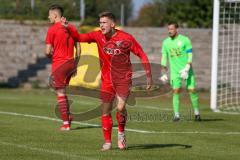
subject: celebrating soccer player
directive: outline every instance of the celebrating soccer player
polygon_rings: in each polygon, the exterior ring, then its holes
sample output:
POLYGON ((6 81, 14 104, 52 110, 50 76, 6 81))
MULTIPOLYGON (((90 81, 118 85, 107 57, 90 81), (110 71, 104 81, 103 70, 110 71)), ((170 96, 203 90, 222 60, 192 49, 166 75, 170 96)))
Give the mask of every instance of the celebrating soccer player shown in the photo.
POLYGON ((169 26, 168 27, 169 37, 164 40, 162 46, 162 57, 161 61, 162 69, 162 75, 160 78, 165 84, 168 80, 168 77, 166 73, 167 69, 167 60, 169 60, 170 72, 170 83, 173 89, 173 101, 174 117, 173 121, 179 121, 180 119, 179 108, 179 97, 180 91, 182 84, 182 80, 185 80, 187 89, 188 89, 193 108, 194 108, 195 119, 196 121, 200 121, 201 120, 199 111, 198 102, 198 96, 195 90, 196 84, 195 77, 192 66, 192 56, 193 58, 192 47, 191 42, 189 38, 180 34, 178 34, 178 24, 172 22, 167 25, 169 26))
POLYGON ((111 149, 111 136, 113 123, 111 113, 113 100, 116 96, 117 102, 117 108, 116 117, 118 124, 118 146, 121 150, 126 148, 126 137, 124 131, 126 123, 127 117, 126 102, 129 95, 130 90, 132 82, 132 68, 130 60, 130 52, 134 53, 136 56, 140 57, 142 63, 144 67, 147 77, 147 83, 146 90, 150 89, 152 84, 151 68, 148 59, 146 55, 137 41, 133 37, 133 36, 123 31, 115 29, 115 17, 112 13, 108 12, 104 12, 99 15, 100 30, 91 32, 86 34, 79 34, 70 28, 68 27, 72 36, 76 38, 81 42, 96 42, 98 47, 100 61, 101 73, 101 90, 100 97, 102 101, 102 128, 105 141, 102 147, 102 150, 107 150, 111 149))
MULTIPOLYGON (((65 88, 68 84, 70 80, 71 76, 76 74, 76 61, 80 55, 80 47, 79 43, 71 37, 70 36, 67 29, 61 25, 61 18, 63 14, 63 7, 56 5, 52 5, 49 9, 49 15, 48 17, 52 26, 49 27, 46 37, 46 56, 51 58, 52 62, 51 75, 51 85, 56 91, 59 110, 61 114, 61 119, 63 120, 63 124, 59 130, 70 130, 71 120, 68 101, 65 91, 65 88), (76 47, 76 57, 74 61, 74 44, 76 47)), ((68 25, 72 30, 76 30, 72 25, 68 25)))

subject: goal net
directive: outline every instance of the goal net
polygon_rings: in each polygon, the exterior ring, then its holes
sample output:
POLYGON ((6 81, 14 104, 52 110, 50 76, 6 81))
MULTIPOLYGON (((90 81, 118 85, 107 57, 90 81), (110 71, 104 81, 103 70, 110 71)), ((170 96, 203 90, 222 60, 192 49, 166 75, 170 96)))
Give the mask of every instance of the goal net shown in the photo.
POLYGON ((240 113, 240 0, 214 0, 214 9, 213 28, 212 59, 212 67, 211 100, 211 108, 215 111, 222 111, 236 113, 240 113))

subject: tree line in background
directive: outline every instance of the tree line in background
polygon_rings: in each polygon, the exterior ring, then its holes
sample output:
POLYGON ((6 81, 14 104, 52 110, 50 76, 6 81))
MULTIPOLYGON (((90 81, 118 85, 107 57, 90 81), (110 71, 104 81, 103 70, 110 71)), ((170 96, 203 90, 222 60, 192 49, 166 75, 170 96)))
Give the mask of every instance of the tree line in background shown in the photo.
MULTIPOLYGON (((47 20, 48 14, 48 10, 49 6, 53 4, 57 4, 61 5, 64 9, 64 16, 71 20, 76 20, 80 21, 80 0, 34 0, 34 8, 31 7, 31 0, 0 0, 0 18, 26 20, 24 19, 41 20, 47 20)), ((98 14, 103 11, 110 11, 114 13, 118 19, 120 19, 121 5, 123 4, 125 8, 125 17, 126 17, 130 17, 132 12, 132 1, 130 0, 85 0, 85 19, 84 24, 89 25, 96 25, 98 22, 98 14)), ((127 18, 126 18, 125 22, 126 24, 127 18)))
MULTIPOLYGON (((170 21, 174 21, 178 22, 181 26, 185 27, 200 28, 204 28, 211 27, 212 23, 213 5, 213 0, 153 0, 152 2, 145 5, 140 9, 138 16, 134 20, 132 17, 132 13, 133 7, 132 0, 85 0, 85 16, 84 25, 97 25, 98 21, 97 18, 99 13, 106 10, 114 13, 120 22, 121 9, 121 5, 124 4, 125 18, 125 24, 132 26, 148 26, 159 27, 164 26, 170 21)), ((48 14, 48 7, 52 4, 60 4, 65 9, 64 15, 70 20, 80 20, 80 0, 34 0, 34 8, 31 8, 31 0, 0 0, 0 18, 9 19, 18 19, 23 20, 27 19, 42 20, 47 20, 48 14)))
POLYGON ((169 21, 173 21, 178 22, 181 26, 185 27, 200 28, 207 28, 212 26, 213 10, 213 0, 154 0, 154 2, 146 5, 142 7, 139 14, 137 19, 131 22, 131 25, 138 26, 162 26, 167 25, 169 21))

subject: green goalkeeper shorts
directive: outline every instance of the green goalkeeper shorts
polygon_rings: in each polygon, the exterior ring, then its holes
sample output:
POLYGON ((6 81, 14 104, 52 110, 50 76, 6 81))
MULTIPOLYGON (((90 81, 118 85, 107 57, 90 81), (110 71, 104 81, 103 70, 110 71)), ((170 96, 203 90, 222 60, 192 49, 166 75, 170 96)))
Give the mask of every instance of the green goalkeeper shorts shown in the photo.
MULTIPOLYGON (((188 89, 195 89, 196 85, 195 75, 193 74, 189 74, 189 76, 187 80, 185 82, 187 90, 188 89)), ((170 82, 173 89, 177 89, 182 87, 182 78, 178 77, 176 78, 171 80, 170 82)))

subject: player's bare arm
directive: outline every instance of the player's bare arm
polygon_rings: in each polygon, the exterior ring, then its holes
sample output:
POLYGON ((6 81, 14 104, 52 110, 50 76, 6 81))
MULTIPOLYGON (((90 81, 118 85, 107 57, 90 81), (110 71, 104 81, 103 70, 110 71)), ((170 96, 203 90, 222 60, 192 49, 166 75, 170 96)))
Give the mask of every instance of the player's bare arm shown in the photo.
POLYGON ((146 83, 146 90, 150 90, 152 86, 153 81, 152 80, 151 68, 148 58, 140 45, 135 39, 135 38, 132 37, 131 39, 133 43, 132 47, 131 48, 131 52, 140 58, 141 61, 143 66, 146 73, 147 80, 146 83))
POLYGON ((52 56, 52 45, 50 44, 46 44, 45 55, 49 58, 53 57, 52 56))
POLYGON ((147 83, 146 90, 150 90, 152 86, 153 80, 152 82, 152 78, 147 77, 147 83))
POLYGON ((75 46, 76 50, 75 55, 75 61, 77 65, 80 59, 81 53, 81 47, 79 42, 75 42, 75 46))
MULTIPOLYGON (((78 65, 80 58, 81 54, 81 50, 80 43, 79 42, 75 42, 74 46, 75 45, 76 52, 75 53, 75 59, 74 59, 76 66, 78 65)), ((76 69, 75 68, 73 75, 72 73, 72 77, 75 77, 77 74, 77 66, 76 69)))

